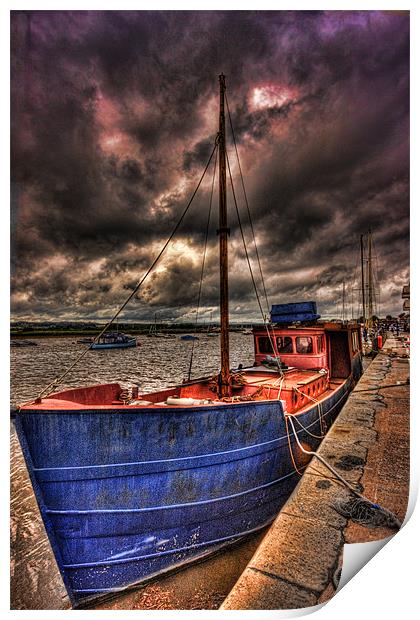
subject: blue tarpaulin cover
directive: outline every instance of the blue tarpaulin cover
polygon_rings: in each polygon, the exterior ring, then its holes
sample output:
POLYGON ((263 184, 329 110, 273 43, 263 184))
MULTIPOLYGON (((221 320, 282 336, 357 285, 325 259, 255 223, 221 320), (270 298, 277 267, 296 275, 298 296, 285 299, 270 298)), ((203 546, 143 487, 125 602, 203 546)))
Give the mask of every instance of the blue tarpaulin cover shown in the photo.
POLYGON ((320 315, 317 312, 316 302, 312 301, 303 302, 284 304, 277 304, 272 306, 271 311, 271 322, 276 323, 287 323, 299 321, 313 321, 319 319, 320 315))

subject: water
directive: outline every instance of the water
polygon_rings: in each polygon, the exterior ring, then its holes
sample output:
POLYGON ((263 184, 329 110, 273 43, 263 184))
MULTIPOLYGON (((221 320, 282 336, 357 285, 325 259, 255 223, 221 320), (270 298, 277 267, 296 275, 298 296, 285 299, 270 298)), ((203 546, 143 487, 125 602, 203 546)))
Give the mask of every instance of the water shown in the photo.
MULTIPOLYGON (((153 338, 142 336, 136 337, 141 346, 125 349, 88 351, 84 358, 73 368, 56 391, 60 391, 66 388, 105 383, 137 384, 141 392, 152 391, 180 384, 187 376, 192 347, 194 343, 194 359, 192 369, 192 378, 214 374, 220 367, 220 338, 203 336, 197 341, 181 341, 178 335, 174 339, 153 338)), ((36 338, 37 347, 11 347, 11 405, 15 406, 32 399, 55 378, 63 373, 77 358, 88 345, 77 343, 77 336, 36 338)), ((252 336, 239 333, 230 333, 230 358, 232 368, 241 363, 245 366, 252 365, 254 360, 252 336)))

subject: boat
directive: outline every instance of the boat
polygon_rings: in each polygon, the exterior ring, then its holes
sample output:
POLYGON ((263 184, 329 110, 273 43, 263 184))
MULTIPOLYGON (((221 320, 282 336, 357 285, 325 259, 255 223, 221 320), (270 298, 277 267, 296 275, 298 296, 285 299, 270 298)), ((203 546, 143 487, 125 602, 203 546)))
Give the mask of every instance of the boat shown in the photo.
POLYGON ((179 336, 181 340, 188 341, 199 340, 199 337, 194 335, 186 334, 186 335, 179 336))
POLYGON ((217 327, 213 325, 213 313, 211 310, 210 315, 209 322, 206 334, 207 337, 218 337, 219 335, 219 331, 217 327))
POLYGON ((129 348, 137 346, 137 342, 136 338, 128 335, 121 332, 107 332, 102 335, 97 341, 92 341, 89 348, 93 350, 112 349, 129 348))
POLYGON ((221 372, 147 394, 135 384, 129 386, 112 383, 54 391, 66 375, 61 375, 33 400, 20 406, 15 416, 16 429, 48 536, 73 607, 86 607, 97 599, 138 585, 203 558, 271 524, 293 490, 309 459, 299 448, 288 421, 295 420, 300 443, 315 451, 362 372, 360 326, 356 323, 320 322, 314 303, 278 304, 271 308, 271 320, 254 327, 255 358, 253 366, 231 368, 229 358, 229 324, 227 266, 228 229, 226 215, 225 78, 221 74, 219 129, 217 140, 219 171, 220 311, 221 372))
POLYGON ((172 339, 176 338, 175 334, 170 333, 166 332, 158 331, 157 326, 157 313, 155 313, 154 318, 154 323, 150 325, 149 330, 149 331, 146 335, 146 336, 151 337, 167 339, 172 339))

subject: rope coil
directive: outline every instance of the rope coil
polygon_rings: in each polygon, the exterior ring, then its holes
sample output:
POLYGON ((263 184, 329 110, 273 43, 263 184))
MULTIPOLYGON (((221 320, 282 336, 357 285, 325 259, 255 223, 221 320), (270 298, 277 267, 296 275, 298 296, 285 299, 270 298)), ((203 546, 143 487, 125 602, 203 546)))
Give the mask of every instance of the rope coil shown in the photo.
MULTIPOLYGON (((337 503, 333 506, 339 513, 364 525, 375 527, 383 526, 399 530, 402 526, 402 524, 393 512, 373 502, 364 496, 358 491, 346 480, 322 457, 316 452, 310 450, 306 450, 300 442, 295 429, 292 418, 294 418, 293 414, 284 413, 286 425, 290 422, 296 443, 303 453, 316 457, 333 475, 337 479, 357 497, 343 503, 337 503)), ((289 434, 287 432, 291 459, 298 474, 302 475, 296 466, 293 455, 290 442, 289 434)))

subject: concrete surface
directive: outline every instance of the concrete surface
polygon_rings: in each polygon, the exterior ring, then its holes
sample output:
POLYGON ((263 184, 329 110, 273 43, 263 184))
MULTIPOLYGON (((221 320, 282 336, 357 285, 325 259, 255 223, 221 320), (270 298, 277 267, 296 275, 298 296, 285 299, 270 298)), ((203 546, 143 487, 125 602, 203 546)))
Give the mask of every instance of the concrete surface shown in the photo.
MULTIPOLYGON (((243 573, 223 603, 220 609, 290 609, 311 606, 325 601, 332 597, 339 583, 344 543, 380 540, 396 532, 385 527, 371 528, 349 521, 336 510, 335 506, 353 497, 350 491, 333 477, 332 473, 317 459, 313 458, 297 487, 273 524, 243 573)), ((408 500, 409 470, 409 378, 408 349, 403 338, 397 339, 389 337, 385 345, 384 350, 374 359, 351 395, 318 451, 345 479, 372 501, 392 511, 403 522, 408 500)))

